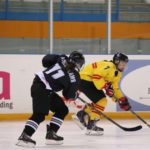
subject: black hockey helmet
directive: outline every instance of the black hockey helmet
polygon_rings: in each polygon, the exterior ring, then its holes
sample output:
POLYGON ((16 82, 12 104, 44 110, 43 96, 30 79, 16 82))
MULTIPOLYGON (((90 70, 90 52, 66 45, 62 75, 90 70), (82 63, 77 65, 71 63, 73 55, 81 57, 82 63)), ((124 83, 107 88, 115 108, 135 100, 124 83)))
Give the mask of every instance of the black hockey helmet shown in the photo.
POLYGON ((123 61, 127 63, 129 61, 128 56, 122 53, 117 52, 113 57, 113 63, 117 65, 117 63, 118 65, 120 61, 123 61))
POLYGON ((85 63, 85 59, 82 53, 81 53, 77 51, 73 51, 70 55, 69 58, 69 62, 70 62, 75 65, 75 67, 79 68, 77 69, 80 70, 81 68, 85 63))

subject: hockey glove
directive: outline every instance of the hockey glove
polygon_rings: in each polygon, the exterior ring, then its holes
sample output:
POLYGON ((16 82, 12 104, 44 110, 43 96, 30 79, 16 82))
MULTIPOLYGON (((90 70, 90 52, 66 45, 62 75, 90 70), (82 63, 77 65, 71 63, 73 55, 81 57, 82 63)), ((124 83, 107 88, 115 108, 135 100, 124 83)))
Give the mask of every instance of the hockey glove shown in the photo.
POLYGON ((127 111, 131 109, 131 107, 129 103, 127 98, 125 97, 121 97, 123 98, 118 99, 118 101, 120 108, 126 111, 127 111))
POLYGON ((114 91, 112 86, 111 83, 106 83, 103 89, 105 90, 107 96, 108 95, 109 97, 113 97, 114 95, 114 91))

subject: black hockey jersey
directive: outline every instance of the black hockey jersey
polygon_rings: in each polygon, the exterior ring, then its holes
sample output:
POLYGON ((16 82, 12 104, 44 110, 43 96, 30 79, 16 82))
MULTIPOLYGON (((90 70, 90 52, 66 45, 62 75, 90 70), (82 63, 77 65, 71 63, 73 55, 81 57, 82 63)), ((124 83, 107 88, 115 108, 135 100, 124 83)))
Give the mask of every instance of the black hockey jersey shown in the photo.
POLYGON ((62 61, 59 61, 59 62, 43 71, 36 74, 37 75, 38 75, 42 82, 46 85, 46 89, 48 89, 57 92, 62 90, 62 92, 63 96, 67 99, 75 99, 77 95, 78 85, 79 85, 80 77, 78 71, 76 69, 68 71, 66 69, 62 61))

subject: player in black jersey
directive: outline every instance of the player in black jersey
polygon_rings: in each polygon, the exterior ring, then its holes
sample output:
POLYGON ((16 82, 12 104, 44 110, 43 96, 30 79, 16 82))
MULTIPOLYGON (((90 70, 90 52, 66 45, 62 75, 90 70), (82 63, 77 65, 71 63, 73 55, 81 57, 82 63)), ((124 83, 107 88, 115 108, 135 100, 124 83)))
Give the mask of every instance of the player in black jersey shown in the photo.
POLYGON ((45 120, 45 116, 48 115, 50 109, 54 114, 51 119, 49 124, 47 126, 46 140, 46 144, 62 144, 63 142, 63 137, 58 136, 57 133, 60 127, 63 122, 65 117, 68 113, 68 107, 67 107, 62 99, 56 92, 61 91, 62 91, 62 95, 67 99, 75 99, 77 98, 77 94, 78 86, 80 79, 79 72, 81 68, 85 62, 85 60, 83 56, 80 52, 75 51, 71 53, 69 57, 68 57, 64 55, 56 55, 56 57, 51 63, 51 56, 49 55, 45 56, 43 59, 42 63, 44 67, 46 67, 47 68, 43 71, 36 73, 36 75, 33 81, 33 83, 31 87, 31 94, 33 105, 33 114, 28 120, 26 123, 25 127, 20 137, 19 137, 17 145, 21 146, 34 147, 36 143, 35 141, 30 138, 34 134, 38 127, 41 122, 45 120), (53 62, 56 61, 55 63, 53 62))

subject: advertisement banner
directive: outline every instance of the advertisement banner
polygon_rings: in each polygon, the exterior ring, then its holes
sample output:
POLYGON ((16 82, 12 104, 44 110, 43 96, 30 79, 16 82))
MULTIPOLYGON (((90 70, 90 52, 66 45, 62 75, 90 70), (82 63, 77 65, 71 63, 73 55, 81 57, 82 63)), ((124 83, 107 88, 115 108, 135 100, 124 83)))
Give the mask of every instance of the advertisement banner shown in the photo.
MULTIPOLYGON (((150 111, 150 60, 130 60, 128 67, 124 73, 120 84, 121 89, 123 92, 128 98, 131 104, 135 111, 150 111)), ((118 106, 117 109, 118 111, 122 111, 121 110, 118 106)))

